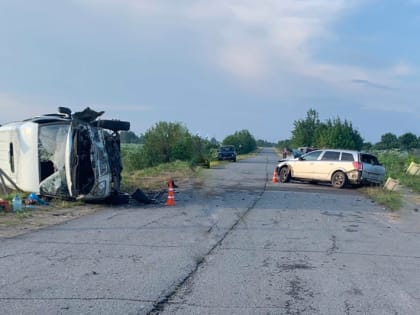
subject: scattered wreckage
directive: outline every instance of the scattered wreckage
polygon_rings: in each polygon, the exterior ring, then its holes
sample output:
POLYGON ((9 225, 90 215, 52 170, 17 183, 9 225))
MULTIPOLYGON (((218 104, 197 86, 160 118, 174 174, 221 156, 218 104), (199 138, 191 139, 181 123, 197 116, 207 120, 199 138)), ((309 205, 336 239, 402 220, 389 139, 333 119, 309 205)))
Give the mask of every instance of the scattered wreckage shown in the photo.
POLYGON ((88 107, 82 111, 73 113, 68 107, 58 107, 58 113, 39 116, 17 122, 8 123, 0 126, 0 168, 9 180, 1 182, 14 190, 18 186, 20 190, 48 197, 72 200, 83 200, 89 202, 98 202, 123 203, 128 202, 130 195, 121 192, 121 176, 122 168, 120 140, 119 131, 127 131, 130 127, 130 123, 126 121, 114 120, 103 120, 98 118, 105 112, 96 112, 88 107))

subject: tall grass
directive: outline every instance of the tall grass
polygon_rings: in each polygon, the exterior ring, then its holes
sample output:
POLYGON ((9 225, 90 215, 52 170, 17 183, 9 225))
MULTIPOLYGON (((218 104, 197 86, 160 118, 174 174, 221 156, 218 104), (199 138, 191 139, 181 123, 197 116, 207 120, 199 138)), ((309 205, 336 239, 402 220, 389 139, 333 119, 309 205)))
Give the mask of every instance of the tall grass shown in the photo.
MULTIPOLYGON (((415 192, 420 193, 420 176, 415 176, 407 174, 407 169, 411 162, 420 163, 420 153, 415 151, 411 152, 403 152, 396 150, 376 151, 375 153, 386 169, 386 178, 390 177, 399 181, 403 185, 410 188, 415 192)), ((374 201, 392 210, 397 210, 401 208, 403 204, 403 196, 401 192, 395 191, 389 191, 379 187, 374 188, 368 187, 362 190, 374 201)))
POLYGON ((180 161, 176 161, 174 162, 161 164, 157 166, 134 170, 130 170, 124 169, 122 175, 122 189, 126 191, 133 191, 138 188, 148 190, 158 190, 167 188, 167 184, 170 179, 175 179, 175 180, 193 177, 200 177, 200 168, 192 168, 190 162, 180 161))
POLYGON ((381 162, 385 167, 387 172, 387 177, 391 177, 400 181, 400 183, 412 189, 416 192, 420 192, 420 176, 415 176, 407 174, 407 169, 411 162, 420 163, 420 153, 415 151, 411 152, 407 152, 393 151, 380 151, 377 153, 378 157, 381 162))
POLYGON ((363 188, 363 192, 367 195, 373 200, 379 204, 383 205, 392 210, 397 210, 401 208, 403 204, 402 197, 403 197, 401 193, 396 191, 388 191, 378 187, 365 187, 367 188, 363 188))

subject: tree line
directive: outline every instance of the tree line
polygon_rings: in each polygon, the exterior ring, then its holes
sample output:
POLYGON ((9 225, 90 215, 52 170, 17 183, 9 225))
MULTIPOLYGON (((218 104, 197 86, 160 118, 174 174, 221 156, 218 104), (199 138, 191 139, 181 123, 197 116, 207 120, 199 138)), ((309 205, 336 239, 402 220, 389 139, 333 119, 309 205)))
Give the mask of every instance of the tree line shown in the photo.
POLYGON ((329 148, 334 148, 360 150, 375 150, 398 149, 407 150, 416 149, 420 149, 420 137, 408 132, 398 137, 395 134, 389 133, 382 135, 381 139, 376 145, 369 142, 365 142, 359 132, 353 127, 352 123, 347 120, 343 120, 339 117, 321 122, 318 112, 311 108, 304 119, 294 121, 294 126, 291 139, 282 140, 277 143, 278 148, 296 148, 300 147, 329 148))
POLYGON ((194 165, 209 166, 210 161, 216 158, 218 148, 222 145, 234 145, 238 154, 245 154, 255 151, 258 146, 275 146, 289 149, 302 147, 351 149, 356 150, 370 150, 401 149, 405 150, 420 149, 420 138, 411 133, 406 133, 398 137, 391 133, 384 134, 379 142, 375 144, 365 142, 360 134, 353 126, 351 122, 338 117, 321 122, 317 110, 309 109, 304 119, 294 121, 290 139, 280 140, 275 144, 262 140, 257 140, 248 130, 244 129, 227 136, 220 142, 214 138, 210 139, 200 137, 191 133, 184 124, 177 122, 159 122, 138 137, 133 131, 121 132, 120 137, 123 146, 122 155, 126 165, 130 169, 141 169, 178 160, 187 161, 194 165))
POLYGON ((160 164, 172 162, 177 160, 184 161, 188 161, 192 166, 199 165, 208 167, 211 160, 216 158, 217 149, 222 145, 234 145, 239 154, 245 154, 254 151, 257 147, 257 143, 255 139, 248 130, 236 131, 234 134, 226 136, 220 144, 215 138, 210 139, 206 139, 191 133, 184 124, 177 122, 164 122, 162 121, 157 123, 139 137, 130 131, 120 133, 120 138, 122 145, 122 157, 125 162, 125 167, 129 169, 140 169, 155 166, 160 164), (137 144, 132 146, 129 144, 137 144))

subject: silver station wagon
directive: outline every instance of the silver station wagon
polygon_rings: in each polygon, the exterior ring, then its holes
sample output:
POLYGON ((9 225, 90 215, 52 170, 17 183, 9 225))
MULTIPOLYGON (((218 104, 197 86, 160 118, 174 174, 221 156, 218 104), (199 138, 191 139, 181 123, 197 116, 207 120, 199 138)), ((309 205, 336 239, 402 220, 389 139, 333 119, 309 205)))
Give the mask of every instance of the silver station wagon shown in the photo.
POLYGON ((294 159, 288 159, 280 160, 276 170, 280 182, 285 183, 293 179, 314 182, 330 182, 334 188, 341 188, 348 184, 352 185, 371 184, 382 184, 384 181, 386 170, 379 162, 376 156, 370 154, 352 150, 326 149, 312 151, 294 159))

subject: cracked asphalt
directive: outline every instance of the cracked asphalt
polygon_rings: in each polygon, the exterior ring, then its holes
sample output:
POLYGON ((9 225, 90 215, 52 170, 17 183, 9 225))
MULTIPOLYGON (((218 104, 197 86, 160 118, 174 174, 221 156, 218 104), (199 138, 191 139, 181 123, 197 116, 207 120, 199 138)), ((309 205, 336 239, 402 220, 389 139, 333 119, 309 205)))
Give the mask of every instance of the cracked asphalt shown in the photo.
POLYGON ((179 187, 175 194, 176 206, 154 205, 104 209, 65 223, 2 240, 0 244, 0 314, 7 314, 411 314, 420 314, 420 238, 419 213, 396 216, 366 198, 355 189, 336 190, 328 186, 297 183, 279 184, 270 181, 278 156, 268 147, 251 159, 231 163, 206 171, 205 185, 198 187, 179 187))

